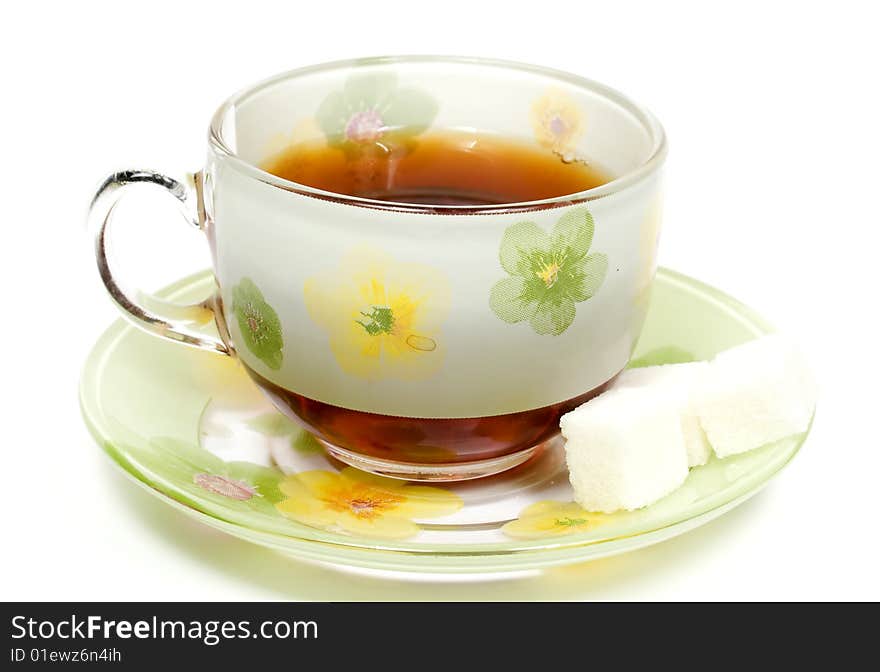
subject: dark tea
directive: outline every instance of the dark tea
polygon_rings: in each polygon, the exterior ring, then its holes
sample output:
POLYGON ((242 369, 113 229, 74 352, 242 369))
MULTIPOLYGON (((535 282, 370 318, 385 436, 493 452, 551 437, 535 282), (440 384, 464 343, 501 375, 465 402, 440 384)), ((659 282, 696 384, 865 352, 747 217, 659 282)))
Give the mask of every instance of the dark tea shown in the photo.
MULTIPOLYGON (((518 203, 574 194, 606 183, 609 179, 594 167, 582 162, 565 162, 553 152, 511 138, 457 131, 430 133, 402 142, 353 146, 318 144, 297 144, 261 167, 284 179, 331 192, 386 201, 428 205, 473 205, 518 203)), ((508 455, 539 445, 559 432, 559 417, 603 391, 610 382, 577 397, 545 407, 497 416, 447 419, 400 417, 357 411, 310 399, 278 386, 249 370, 256 383, 275 400, 279 408, 288 409, 321 440, 347 451, 398 462, 425 464, 466 463, 508 455)))
POLYGON ((323 441, 348 451, 387 460, 424 464, 449 464, 473 462, 507 455, 536 446, 559 434, 559 417, 604 391, 612 384, 612 380, 578 397, 544 407, 513 413, 485 417, 463 418, 423 418, 401 417, 351 410, 307 398, 273 384, 245 366, 252 378, 274 401, 278 408, 291 411, 301 424, 323 441))
POLYGON ((385 201, 433 205, 478 205, 516 203, 556 197, 579 192, 601 185, 609 181, 598 169, 580 161, 565 162, 557 155, 533 144, 495 135, 456 131, 432 132, 416 138, 354 146, 301 143, 292 147, 263 166, 266 171, 288 180, 330 192, 385 201))

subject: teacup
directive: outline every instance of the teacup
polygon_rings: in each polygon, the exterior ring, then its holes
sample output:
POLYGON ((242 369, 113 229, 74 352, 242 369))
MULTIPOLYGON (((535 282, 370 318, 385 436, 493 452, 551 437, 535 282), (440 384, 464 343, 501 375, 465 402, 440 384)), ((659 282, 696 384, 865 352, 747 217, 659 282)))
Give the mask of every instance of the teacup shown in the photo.
POLYGON ((558 417, 604 390, 629 361, 645 317, 654 273, 661 209, 660 171, 667 151, 662 128, 651 114, 610 88, 573 75, 526 65, 480 59, 417 56, 367 59, 314 66, 280 75, 236 94, 219 108, 210 126, 207 164, 182 182, 148 170, 114 173, 100 188, 91 207, 99 269, 111 297, 135 324, 163 337, 238 358, 249 375, 282 412, 305 425, 336 459, 372 472, 411 480, 460 480, 499 472, 524 462, 558 433, 558 417), (259 167, 286 144, 306 136, 320 141, 334 123, 355 142, 368 121, 373 141, 396 123, 421 132, 428 128, 467 128, 521 138, 567 161, 590 160, 607 172, 611 181, 587 191, 527 202, 481 205, 438 205, 392 202, 330 192, 276 177, 259 167), (176 306, 140 292, 126 293, 110 270, 105 235, 114 204, 128 186, 139 181, 157 185, 177 199, 187 219, 205 232, 212 252, 217 294, 197 306, 176 306), (395 120, 386 120, 371 105, 373 82, 393 102, 395 120), (339 113, 329 122, 319 117, 330 99, 339 113), (213 318, 219 338, 201 328, 213 318), (406 107, 406 98, 431 103, 406 107))

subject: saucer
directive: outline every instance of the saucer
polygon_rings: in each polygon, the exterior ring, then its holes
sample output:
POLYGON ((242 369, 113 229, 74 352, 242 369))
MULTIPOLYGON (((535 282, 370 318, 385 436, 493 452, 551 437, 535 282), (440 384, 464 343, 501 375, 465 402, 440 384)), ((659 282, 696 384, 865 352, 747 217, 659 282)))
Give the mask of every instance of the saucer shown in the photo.
MULTIPOLYGON (((559 438, 529 462, 494 477, 430 487, 365 474, 334 460, 322 450, 316 439, 273 409, 234 359, 164 341, 119 320, 102 335, 86 362, 80 390, 81 407, 89 429, 105 452, 136 482, 172 506, 209 525, 252 542, 310 561, 381 570, 442 573, 512 572, 586 561, 654 544, 703 525, 755 495, 797 452, 807 434, 788 438, 747 453, 693 468, 683 486, 665 498, 641 510, 605 515, 586 513, 574 504, 559 438)), ((770 326, 750 309, 713 288, 670 270, 660 269, 654 285, 649 314, 631 366, 709 359, 719 351, 770 332, 770 326)), ((213 276, 205 271, 175 283, 161 294, 167 299, 189 303, 205 298, 213 291, 213 276)))

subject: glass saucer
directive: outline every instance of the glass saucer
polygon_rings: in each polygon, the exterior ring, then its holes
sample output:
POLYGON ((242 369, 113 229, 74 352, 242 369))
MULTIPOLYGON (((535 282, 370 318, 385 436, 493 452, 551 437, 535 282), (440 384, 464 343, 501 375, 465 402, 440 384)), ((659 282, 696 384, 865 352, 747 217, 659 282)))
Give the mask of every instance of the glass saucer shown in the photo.
MULTIPOLYGON (((560 439, 554 441, 529 462, 493 477, 429 487, 365 475, 329 457, 313 437, 275 411, 233 359, 163 341, 119 320, 100 337, 86 363, 79 393, 84 417, 99 445, 134 481, 165 501, 202 522, 242 538, 310 561, 381 570, 440 573, 514 572, 583 561, 619 553, 665 540, 708 522, 751 497, 796 454, 807 434, 791 437, 759 449, 692 469, 683 487, 647 508, 610 515, 587 514, 573 505, 560 439)), ((655 283, 648 317, 632 366, 711 358, 716 352, 771 331, 768 324, 743 304, 691 278, 661 268, 655 283)), ((214 291, 212 274, 204 272, 179 281, 161 293, 170 300, 196 302, 214 291)))

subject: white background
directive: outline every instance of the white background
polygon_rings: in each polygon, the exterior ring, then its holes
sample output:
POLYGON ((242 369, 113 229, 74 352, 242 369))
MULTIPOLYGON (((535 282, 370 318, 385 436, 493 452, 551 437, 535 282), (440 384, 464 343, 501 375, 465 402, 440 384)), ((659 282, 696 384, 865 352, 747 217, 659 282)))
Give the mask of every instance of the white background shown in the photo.
MULTIPOLYGON (((0 246, 3 301, 2 531, 0 599, 333 599, 878 599, 878 491, 880 487, 878 296, 880 253, 880 123, 878 22, 866 3, 737 3, 611 2, 331 2, 243 3, 14 3, 5 9, 0 38, 3 236, 0 246), (810 357, 824 389, 813 432, 798 458, 759 497, 704 528, 647 550, 526 578, 441 585, 362 577, 300 564, 194 523, 120 477, 90 439, 78 414, 77 385, 82 362, 95 339, 117 315, 97 279, 83 218, 96 183, 115 168, 147 166, 178 175, 201 166, 208 117, 227 94, 277 71, 328 60, 385 53, 453 53, 515 59, 569 70, 611 84, 647 105, 664 123, 671 142, 661 263, 730 292, 797 337, 810 357)), ((207 264, 205 245, 158 204, 159 215, 140 236, 131 274, 152 289, 207 264)))

